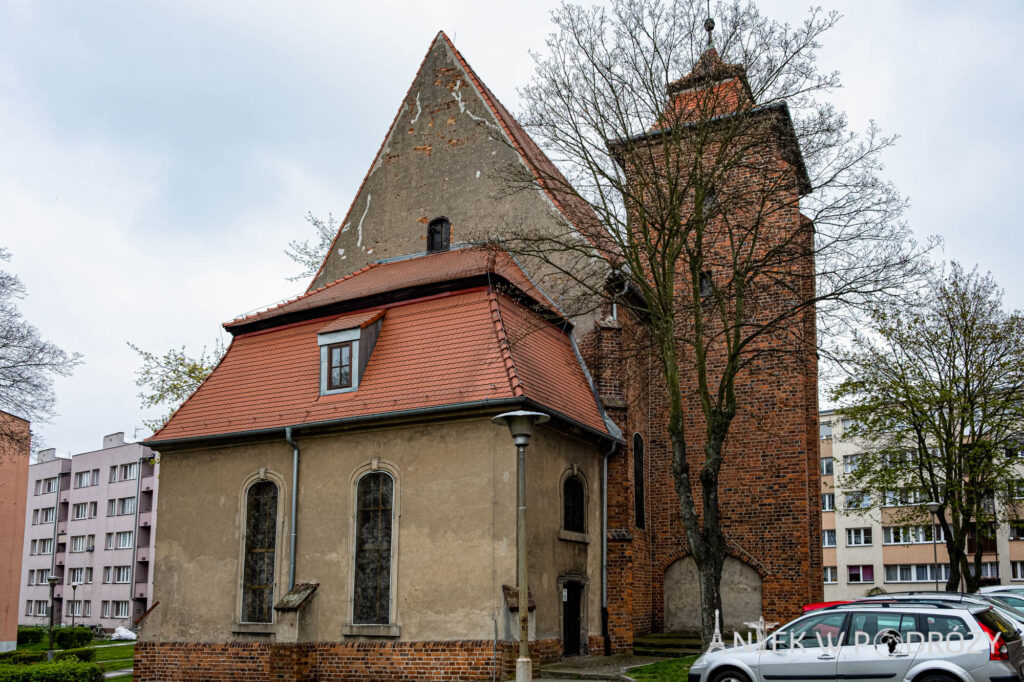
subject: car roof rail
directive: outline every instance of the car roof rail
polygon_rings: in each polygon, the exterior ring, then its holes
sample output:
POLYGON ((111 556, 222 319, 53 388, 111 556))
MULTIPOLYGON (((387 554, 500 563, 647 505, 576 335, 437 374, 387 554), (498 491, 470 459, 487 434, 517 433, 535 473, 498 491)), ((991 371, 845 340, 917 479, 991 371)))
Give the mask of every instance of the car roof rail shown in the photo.
POLYGON ((825 607, 815 611, 836 610, 847 608, 866 608, 864 607, 887 608, 898 607, 905 608, 930 607, 938 609, 958 609, 958 606, 945 602, 908 602, 900 600, 864 599, 841 604, 837 604, 825 607))

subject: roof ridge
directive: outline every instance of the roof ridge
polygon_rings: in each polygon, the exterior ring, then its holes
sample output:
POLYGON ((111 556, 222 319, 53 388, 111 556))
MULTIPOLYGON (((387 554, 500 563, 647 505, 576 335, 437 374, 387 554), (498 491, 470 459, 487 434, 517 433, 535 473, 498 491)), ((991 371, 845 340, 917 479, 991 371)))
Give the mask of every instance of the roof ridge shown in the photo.
MULTIPOLYGON (((429 45, 413 77, 387 130, 369 167, 355 193, 349 208, 340 224, 337 232, 332 240, 330 247, 321 264, 310 283, 310 287, 316 282, 337 242, 344 227, 348 222, 362 191, 390 137, 410 95, 417 76, 425 63, 438 39, 442 37, 450 44, 446 35, 443 31, 439 31, 429 45)), ((307 292, 311 291, 307 287, 307 292)))
POLYGON ((224 327, 233 326, 240 323, 268 312, 291 304, 297 301, 302 300, 351 278, 381 264, 380 262, 371 262, 365 266, 333 281, 323 285, 313 290, 308 290, 303 293, 275 304, 259 311, 238 317, 221 325, 224 327))
POLYGON ((498 342, 499 349, 505 364, 505 368, 508 375, 510 386, 515 396, 525 396, 525 392, 517 370, 514 357, 511 351, 511 346, 504 328, 500 309, 497 299, 497 294, 492 290, 488 292, 489 305, 498 342))

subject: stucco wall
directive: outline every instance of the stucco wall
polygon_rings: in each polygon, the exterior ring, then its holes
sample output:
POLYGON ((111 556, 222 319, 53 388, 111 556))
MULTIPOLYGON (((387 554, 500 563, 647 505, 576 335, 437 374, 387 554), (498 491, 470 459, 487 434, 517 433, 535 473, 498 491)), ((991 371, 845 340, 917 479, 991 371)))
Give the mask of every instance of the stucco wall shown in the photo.
MULTIPOLYGON (((501 586, 515 584, 515 514, 516 454, 507 430, 481 418, 306 437, 297 435, 301 451, 296 582, 318 582, 314 629, 303 638, 324 641, 342 641, 351 612, 353 493, 356 478, 374 464, 395 474, 397 483, 394 588, 394 618, 402 640, 492 639, 505 614, 501 586)), ((266 639, 268 635, 238 633, 231 625, 238 617, 243 518, 242 493, 245 482, 259 476, 261 467, 281 484, 275 600, 286 592, 292 451, 282 437, 278 440, 214 448, 161 452, 161 529, 156 546, 154 601, 161 602, 144 623, 140 637, 154 641, 220 641, 266 639)), ((530 580, 537 604, 537 636, 558 636, 561 606, 557 577, 583 569, 590 577, 589 601, 590 635, 600 632, 600 573, 599 536, 592 531, 590 546, 558 540, 560 474, 575 461, 589 483, 588 530, 599 525, 600 452, 596 447, 542 426, 529 450, 530 580)))
MULTIPOLYGON (((755 570, 733 557, 726 557, 723 567, 721 586, 723 615, 722 630, 746 632, 749 628, 744 623, 757 621, 762 614, 762 581, 755 570)), ((701 622, 698 579, 696 565, 692 557, 686 557, 671 564, 665 572, 664 594, 666 631, 699 631, 701 622)))

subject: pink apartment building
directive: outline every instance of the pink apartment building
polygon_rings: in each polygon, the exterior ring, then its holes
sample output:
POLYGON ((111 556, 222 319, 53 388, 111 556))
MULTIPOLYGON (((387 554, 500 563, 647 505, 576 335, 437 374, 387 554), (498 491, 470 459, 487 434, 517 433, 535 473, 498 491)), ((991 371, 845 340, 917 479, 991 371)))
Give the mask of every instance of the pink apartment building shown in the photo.
POLYGON ((123 432, 104 436, 102 449, 65 458, 56 456, 55 449, 39 451, 36 462, 29 467, 21 588, 21 623, 38 625, 48 623, 49 575, 59 579, 54 591, 55 623, 129 627, 148 609, 152 586, 151 556, 155 531, 158 464, 153 461, 154 452, 138 443, 125 443, 123 432))

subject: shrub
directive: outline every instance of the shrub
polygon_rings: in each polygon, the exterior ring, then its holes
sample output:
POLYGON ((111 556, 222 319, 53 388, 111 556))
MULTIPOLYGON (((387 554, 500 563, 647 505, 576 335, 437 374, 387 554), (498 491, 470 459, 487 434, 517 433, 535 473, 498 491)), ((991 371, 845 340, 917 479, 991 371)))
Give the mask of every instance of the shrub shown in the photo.
POLYGON ((92 632, 90 628, 79 626, 74 627, 64 628, 55 631, 54 636, 56 647, 63 649, 69 649, 83 646, 89 644, 92 639, 92 632))
POLYGON ((55 653, 54 658, 56 660, 62 660, 73 657, 82 662, 90 662, 94 660, 96 656, 96 652, 95 649, 89 648, 74 648, 61 651, 55 653))
POLYGON ((21 645, 38 643, 44 639, 46 631, 45 628, 34 626, 29 626, 25 627, 18 627, 17 634, 17 645, 21 645))
POLYGON ((16 652, 10 659, 13 664, 28 664, 42 662, 46 657, 46 652, 42 651, 24 651, 20 652, 16 652))
POLYGON ((41 663, 34 665, 8 665, 0 667, 0 682, 103 682, 103 674, 98 666, 92 663, 82 663, 72 659, 51 663, 41 663))

